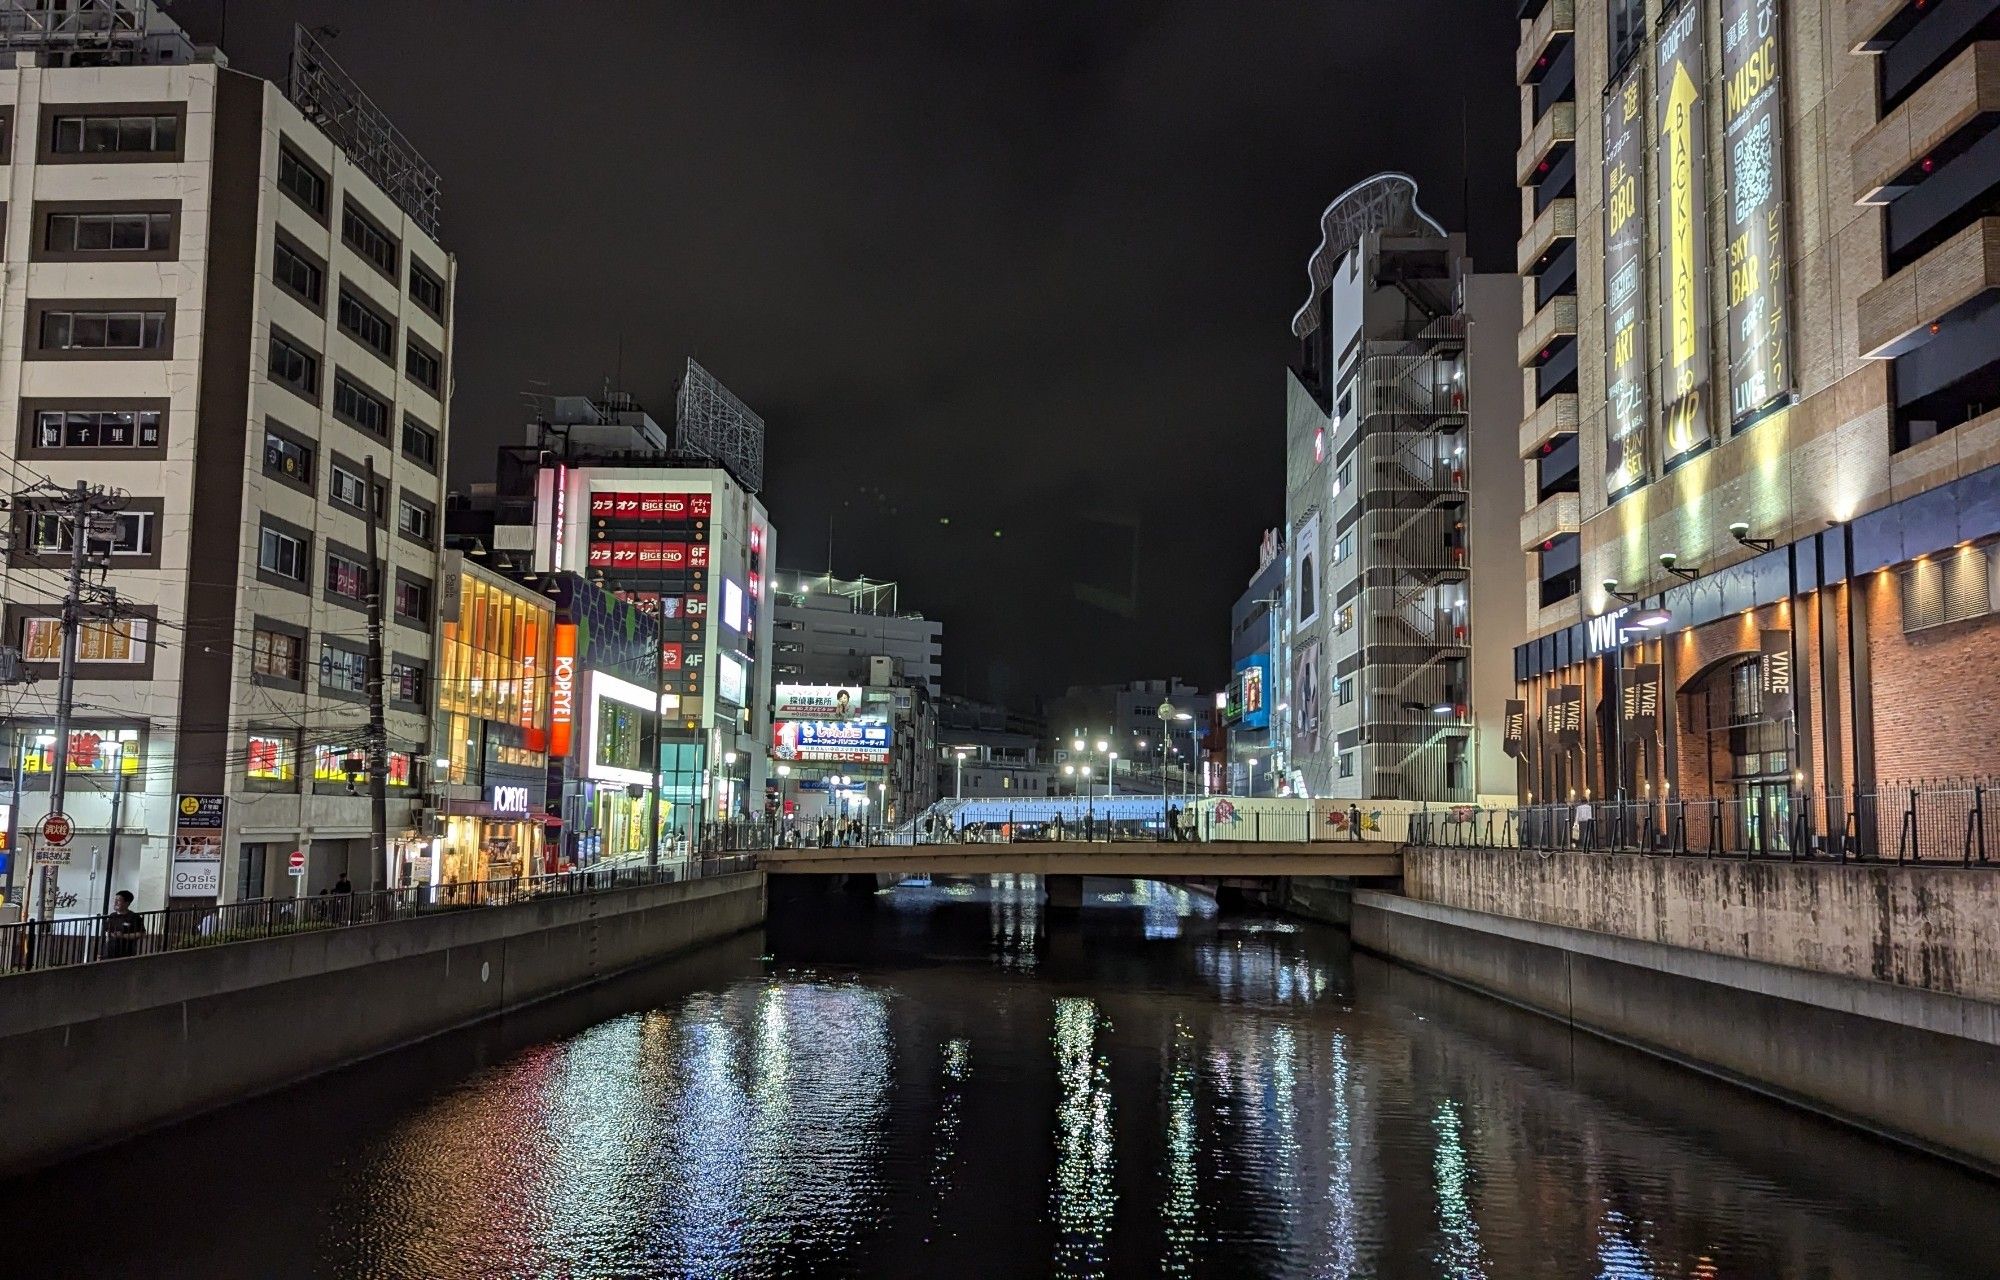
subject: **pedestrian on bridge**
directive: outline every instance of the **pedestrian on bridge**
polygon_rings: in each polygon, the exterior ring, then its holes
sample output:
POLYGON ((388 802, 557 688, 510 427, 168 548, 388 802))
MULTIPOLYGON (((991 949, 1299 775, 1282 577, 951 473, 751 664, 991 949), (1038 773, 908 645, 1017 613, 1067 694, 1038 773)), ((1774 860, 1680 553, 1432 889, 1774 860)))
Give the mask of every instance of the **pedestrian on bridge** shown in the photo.
POLYGON ((1359 842, 1362 838, 1363 815, 1357 803, 1351 803, 1348 812, 1348 825, 1350 840, 1359 842))
POLYGON ((1180 807, 1170 804, 1166 808, 1166 820, 1164 824, 1164 838, 1169 842, 1179 842, 1183 840, 1184 834, 1182 829, 1183 811, 1180 807))

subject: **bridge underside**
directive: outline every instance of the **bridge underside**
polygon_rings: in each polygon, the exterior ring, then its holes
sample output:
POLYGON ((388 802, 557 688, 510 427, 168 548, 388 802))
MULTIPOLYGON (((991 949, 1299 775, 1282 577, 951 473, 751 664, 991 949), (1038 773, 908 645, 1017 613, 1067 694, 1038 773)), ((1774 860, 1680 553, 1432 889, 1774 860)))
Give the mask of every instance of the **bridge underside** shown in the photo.
POLYGON ((1347 842, 1292 845, 1243 841, 1198 844, 1127 842, 1115 843, 1055 842, 1026 844, 886 846, 772 851, 759 856, 760 867, 772 874, 965 875, 1002 874, 1115 876, 1136 878, 1317 876, 1322 877, 1400 877, 1403 861, 1396 845, 1378 842, 1347 842))

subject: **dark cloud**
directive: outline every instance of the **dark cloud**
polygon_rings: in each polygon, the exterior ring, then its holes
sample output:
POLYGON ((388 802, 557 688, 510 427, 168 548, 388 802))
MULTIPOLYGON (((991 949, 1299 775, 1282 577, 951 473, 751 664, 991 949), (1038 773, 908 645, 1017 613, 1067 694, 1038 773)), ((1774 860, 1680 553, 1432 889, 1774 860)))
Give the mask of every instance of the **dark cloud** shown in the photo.
POLYGON ((490 472, 490 445, 518 434, 524 388, 597 389, 623 358, 623 384, 667 418, 675 372, 692 352, 770 422, 767 494, 787 567, 823 568, 831 516, 835 570, 901 579, 904 603, 945 619, 947 687, 1023 700, 1069 683, 1179 673, 1210 683, 1224 668, 1227 608, 1253 570, 1257 535, 1281 514, 1282 375, 1321 207, 1345 185, 1383 167, 1413 172, 1440 220, 1469 228, 1482 266, 1510 270, 1516 214, 1509 170, 1518 127, 1510 73, 1515 26, 1506 7, 1465 0, 1179 0, 1173 3, 592 3, 235 0, 226 44, 239 67, 279 75, 293 18, 340 27, 334 50, 444 175, 446 240, 461 262, 452 478, 463 484, 490 472), (1134 576, 1109 545, 1138 527, 1137 594, 1109 609, 1103 586, 1134 576))

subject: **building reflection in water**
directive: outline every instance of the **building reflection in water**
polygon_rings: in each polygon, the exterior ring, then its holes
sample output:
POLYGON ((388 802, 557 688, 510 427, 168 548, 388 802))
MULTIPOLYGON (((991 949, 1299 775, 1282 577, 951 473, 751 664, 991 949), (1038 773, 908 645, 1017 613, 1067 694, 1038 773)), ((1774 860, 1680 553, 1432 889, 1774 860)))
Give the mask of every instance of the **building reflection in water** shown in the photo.
POLYGON ((1448 1100, 1439 1102, 1434 1120, 1437 1141, 1434 1161, 1437 1203, 1442 1249, 1436 1259, 1444 1275, 1456 1280, 1482 1280, 1486 1273, 1470 1192, 1472 1173, 1465 1149, 1462 1121, 1456 1104, 1448 1100))
POLYGON ((971 1079, 971 1048, 969 1039, 958 1037, 945 1042, 940 1053, 940 1103, 933 1141, 933 1152, 930 1181, 931 1212, 925 1240, 932 1241, 940 1229, 944 1209, 950 1193, 952 1177, 958 1160, 963 1117, 965 1087, 971 1079))
POLYGON ((1050 1192, 1056 1237, 1054 1274, 1071 1278, 1105 1275, 1106 1246, 1115 1206, 1113 1143, 1113 1112, 1108 1059, 1096 1051, 1101 1016, 1094 1000, 1066 997, 1055 1000, 1053 1042, 1059 1093, 1056 1120, 1056 1167, 1050 1192))

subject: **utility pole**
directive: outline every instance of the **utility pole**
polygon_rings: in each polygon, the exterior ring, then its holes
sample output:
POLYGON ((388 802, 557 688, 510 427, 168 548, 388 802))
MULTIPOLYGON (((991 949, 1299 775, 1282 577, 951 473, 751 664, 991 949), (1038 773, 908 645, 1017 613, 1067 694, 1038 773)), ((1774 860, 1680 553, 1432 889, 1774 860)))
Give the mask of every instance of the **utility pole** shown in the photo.
MULTIPOLYGON (((50 485, 43 486, 44 492, 62 495, 49 505, 60 505, 59 525, 69 537, 69 559, 65 595, 60 613, 61 643, 49 809, 51 815, 64 813, 69 759, 69 737, 72 718, 75 670, 82 618, 86 556, 89 535, 100 516, 114 513, 123 506, 123 499, 101 489, 93 491, 87 483, 79 481, 69 490, 50 485)), ((43 871, 39 914, 44 921, 52 918, 59 881, 59 865, 50 862, 43 871)))
POLYGON ((365 551, 368 563, 366 686, 369 703, 367 758, 370 807, 370 849, 371 867, 366 882, 372 892, 384 887, 387 864, 385 677, 382 584, 384 574, 378 550, 375 468, 371 453, 364 461, 364 523, 366 531, 365 551))

